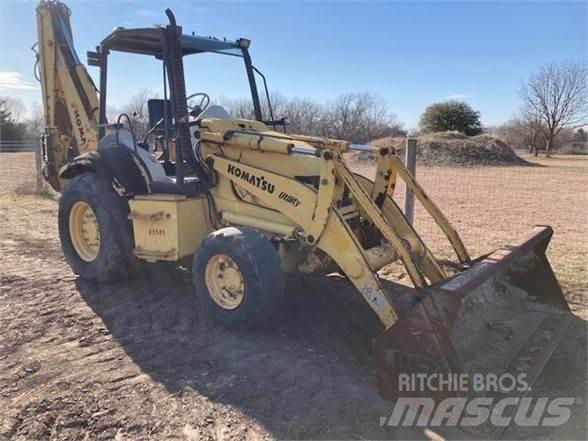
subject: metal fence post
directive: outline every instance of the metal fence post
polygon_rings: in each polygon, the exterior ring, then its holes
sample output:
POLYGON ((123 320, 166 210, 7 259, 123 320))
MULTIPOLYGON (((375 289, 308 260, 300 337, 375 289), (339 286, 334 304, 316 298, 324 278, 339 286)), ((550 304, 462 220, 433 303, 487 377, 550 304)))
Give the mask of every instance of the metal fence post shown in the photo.
POLYGON ((43 188, 42 165, 42 152, 41 139, 35 145, 35 150, 34 148, 35 156, 35 168, 36 186, 37 194, 41 192, 43 188))
MULTIPOLYGON (((415 176, 416 170, 416 162, 417 138, 406 138, 405 161, 405 165, 412 175, 415 176)), ((405 198, 405 216, 408 221, 411 225, 414 223, 414 193, 407 188, 405 198)))

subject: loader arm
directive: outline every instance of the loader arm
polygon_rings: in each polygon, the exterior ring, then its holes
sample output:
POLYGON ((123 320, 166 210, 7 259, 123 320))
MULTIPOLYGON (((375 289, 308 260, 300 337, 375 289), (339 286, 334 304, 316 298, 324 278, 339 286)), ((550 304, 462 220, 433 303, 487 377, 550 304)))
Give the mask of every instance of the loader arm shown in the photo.
MULTIPOLYGON (((376 274, 370 266, 366 252, 340 214, 332 205, 332 200, 327 201, 326 209, 322 210, 321 206, 325 200, 320 193, 335 194, 328 188, 334 185, 334 175, 330 172, 330 181, 322 185, 325 190, 317 191, 290 178, 216 156, 211 159, 214 170, 233 181, 274 209, 285 215, 299 226, 299 235, 304 235, 304 239, 308 246, 316 246, 329 254, 348 276, 386 327, 392 326, 398 317, 376 274), (307 233, 313 231, 317 236, 307 233)), ((332 159, 326 159, 325 163, 332 162, 332 159)), ((323 168, 329 169, 329 165, 323 168)))
POLYGON ((99 105, 96 88, 85 67, 80 61, 73 46, 73 39, 70 22, 70 10, 62 3, 48 0, 40 2, 37 8, 38 48, 37 59, 42 92, 46 131, 43 141, 45 166, 44 173, 51 186, 58 191, 62 190, 59 178, 59 170, 76 156, 96 149, 98 140, 98 115, 99 105))
MULTIPOLYGON (((383 288, 376 273, 381 267, 399 256, 416 288, 444 281, 447 276, 427 246, 405 218, 400 209, 389 196, 390 179, 375 181, 372 188, 349 170, 341 154, 349 149, 350 144, 343 141, 251 130, 226 130, 226 124, 219 121, 203 120, 200 135, 203 142, 220 147, 217 154, 210 155, 208 159, 215 171, 257 198, 271 208, 290 218, 297 226, 297 238, 307 247, 316 247, 327 253, 347 275, 377 315, 385 328, 391 327, 398 319, 392 300, 383 288), (319 185, 316 189, 289 177, 223 157, 222 152, 231 147, 286 155, 303 154, 317 156, 320 163, 319 185), (373 225, 387 243, 365 249, 339 208, 343 191, 350 194, 365 224, 373 225), (391 246, 394 253, 385 252, 391 246), (384 198, 380 197, 379 192, 384 192, 384 198)), ((379 166, 388 168, 405 181, 425 203, 426 208, 448 237, 461 261, 469 263, 469 256, 459 237, 447 220, 397 159, 394 150, 373 148, 384 160, 379 166)))

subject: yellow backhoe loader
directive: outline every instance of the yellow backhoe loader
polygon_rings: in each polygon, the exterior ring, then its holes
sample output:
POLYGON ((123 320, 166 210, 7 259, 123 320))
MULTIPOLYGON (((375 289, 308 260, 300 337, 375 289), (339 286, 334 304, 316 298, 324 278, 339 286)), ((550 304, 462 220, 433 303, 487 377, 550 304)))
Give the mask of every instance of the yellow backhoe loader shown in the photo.
POLYGON ((103 283, 132 276, 140 259, 149 262, 176 262, 192 256, 195 289, 213 318, 229 326, 246 327, 271 318, 285 296, 285 272, 320 273, 334 269, 347 277, 374 312, 384 331, 374 344, 379 391, 386 399, 408 394, 399 390, 400 373, 526 373, 530 382, 538 376, 568 326, 571 314, 544 253, 553 232, 549 227, 537 227, 522 240, 472 260, 456 231, 391 149, 352 144, 345 141, 286 133, 284 120, 275 120, 270 107, 265 121, 255 78, 261 76, 267 94, 265 78, 251 62, 248 39, 229 41, 183 33, 170 9, 166 11, 169 25, 134 29, 117 28, 88 55, 88 64, 100 68, 98 90, 74 50, 69 9, 60 1, 44 0, 38 6, 38 65, 45 111, 44 174, 51 186, 61 194, 59 205, 59 231, 64 254, 73 271, 81 277, 103 283), (163 99, 149 99, 149 132, 141 139, 136 139, 130 114, 107 122, 106 109, 108 55, 115 51, 152 57, 162 63, 163 99), (242 58, 256 116, 253 120, 235 119, 202 92, 186 94, 183 59, 203 52, 242 58), (450 277, 392 199, 397 181, 402 180, 442 230, 455 251, 460 270, 450 277), (403 264, 415 288, 397 288, 410 296, 409 302, 399 300, 395 290, 385 289, 376 272, 396 260, 403 264), (353 173, 344 160, 345 152, 368 149, 378 156, 374 180, 353 173))

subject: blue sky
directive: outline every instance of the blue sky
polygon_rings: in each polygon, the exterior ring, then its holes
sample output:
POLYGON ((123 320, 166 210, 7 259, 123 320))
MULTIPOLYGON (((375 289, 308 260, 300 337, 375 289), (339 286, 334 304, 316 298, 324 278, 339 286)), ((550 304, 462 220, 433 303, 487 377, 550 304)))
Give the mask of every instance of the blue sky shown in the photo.
MULTIPOLYGON (((251 51, 254 63, 268 76, 270 88, 289 97, 300 96, 326 101, 342 93, 365 90, 381 94, 407 128, 414 127, 427 104, 453 97, 464 99, 481 112, 484 124, 493 125, 508 119, 518 107, 517 91, 522 81, 536 68, 545 62, 588 59, 588 2, 441 1, 383 2, 226 2, 69 0, 76 47, 81 58, 116 26, 136 27, 165 22, 164 9, 171 6, 185 31, 230 38, 244 37, 252 39, 251 51)), ((30 47, 36 40, 35 15, 36 1, 0 0, 0 94, 20 98, 27 106, 40 101, 40 92, 32 75, 33 57, 30 47)), ((210 55, 197 55, 187 58, 188 91, 204 91, 213 97, 246 97, 248 93, 245 73, 240 59, 210 55)), ((161 90, 160 65, 153 59, 131 55, 113 55, 109 61, 109 102, 116 107, 141 86, 161 90)), ((97 79, 97 68, 89 68, 91 74, 97 79)))

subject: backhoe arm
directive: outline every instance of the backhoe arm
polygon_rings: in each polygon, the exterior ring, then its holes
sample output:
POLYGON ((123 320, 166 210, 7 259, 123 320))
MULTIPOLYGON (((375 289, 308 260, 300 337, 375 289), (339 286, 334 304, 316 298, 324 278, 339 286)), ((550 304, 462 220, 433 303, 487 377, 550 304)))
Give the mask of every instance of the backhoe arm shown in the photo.
POLYGON ((74 48, 70 22, 70 11, 63 3, 56 1, 40 1, 37 8, 38 54, 39 76, 42 90, 46 129, 44 140, 45 164, 44 175, 54 189, 60 192, 59 170, 72 159, 80 154, 97 149, 98 136, 97 129, 99 104, 95 86, 85 67, 80 61, 74 48))

